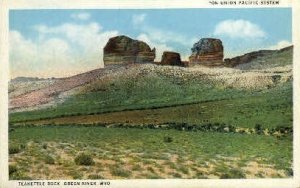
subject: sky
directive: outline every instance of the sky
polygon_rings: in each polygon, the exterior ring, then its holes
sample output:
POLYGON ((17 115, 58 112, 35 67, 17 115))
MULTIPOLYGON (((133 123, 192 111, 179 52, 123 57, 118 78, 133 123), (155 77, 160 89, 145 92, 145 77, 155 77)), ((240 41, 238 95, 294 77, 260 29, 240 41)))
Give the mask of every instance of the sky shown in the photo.
POLYGON ((9 15, 10 77, 14 78, 19 76, 38 77, 65 77, 103 67, 103 49, 109 38, 119 35, 126 35, 134 39, 142 40, 156 49, 156 61, 160 61, 163 51, 175 51, 180 53, 183 60, 188 60, 193 44, 203 38, 208 37, 219 38, 223 42, 225 58, 232 57, 256 50, 265 49, 279 49, 292 44, 292 13, 291 8, 229 9, 128 9, 66 10, 62 9, 48 10, 10 10, 9 15))

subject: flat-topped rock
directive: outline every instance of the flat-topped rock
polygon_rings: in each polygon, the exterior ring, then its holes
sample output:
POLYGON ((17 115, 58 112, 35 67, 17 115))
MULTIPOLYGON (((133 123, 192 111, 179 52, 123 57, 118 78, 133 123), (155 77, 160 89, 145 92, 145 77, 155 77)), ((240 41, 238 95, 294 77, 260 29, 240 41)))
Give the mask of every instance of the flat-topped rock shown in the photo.
POLYGON ((224 56, 223 49, 222 41, 220 39, 210 38, 203 38, 193 45, 193 48, 191 48, 192 52, 192 54, 189 58, 190 66, 197 65, 215 66, 219 66, 223 65, 223 60, 224 56))
POLYGON ((164 51, 162 56, 161 63, 159 64, 163 65, 180 66, 185 66, 185 65, 181 60, 180 54, 176 52, 166 51, 164 51))
POLYGON ((117 36, 112 38, 110 38, 108 42, 104 48, 104 52, 103 59, 105 65, 114 64, 122 64, 143 63, 153 63, 153 62, 155 58, 155 48, 153 49, 150 48, 149 45, 142 41, 132 39, 126 36, 122 35, 121 36, 117 36))

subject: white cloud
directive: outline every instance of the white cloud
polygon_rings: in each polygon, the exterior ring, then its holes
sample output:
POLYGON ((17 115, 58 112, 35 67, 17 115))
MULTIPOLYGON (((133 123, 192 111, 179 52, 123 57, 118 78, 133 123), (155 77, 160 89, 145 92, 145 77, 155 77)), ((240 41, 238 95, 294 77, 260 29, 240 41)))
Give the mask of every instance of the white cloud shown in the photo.
POLYGON ((246 38, 244 39, 250 38, 248 39, 262 38, 266 37, 266 33, 257 25, 249 21, 240 19, 238 20, 225 20, 217 24, 214 31, 214 35, 225 36, 227 36, 231 38, 246 38))
POLYGON ((137 25, 143 23, 146 17, 146 14, 137 14, 132 16, 132 21, 134 25, 137 25))
POLYGON ((41 35, 48 34, 48 35, 55 34, 62 35, 70 41, 77 45, 81 46, 85 52, 89 53, 99 53, 99 48, 103 48, 106 43, 108 40, 110 38, 117 35, 119 33, 116 31, 102 31, 102 28, 98 23, 92 22, 91 23, 79 25, 80 24, 66 23, 64 24, 59 26, 53 27, 48 27, 44 25, 35 26, 35 28, 41 35))
POLYGON ((198 39, 194 38, 190 38, 180 34, 168 31, 163 30, 148 26, 145 26, 143 30, 146 34, 147 33, 152 40, 159 41, 163 43, 171 42, 176 43, 189 47, 191 47, 193 43, 198 39))
POLYGON ((276 50, 284 48, 292 45, 292 43, 286 40, 281 40, 283 41, 280 41, 276 44, 269 47, 266 49, 275 50, 276 50))
POLYGON ((60 72, 61 68, 71 68, 66 65, 71 65, 74 61, 71 53, 69 44, 63 40, 58 38, 53 38, 37 43, 25 38, 17 31, 10 31, 10 57, 11 73, 11 77, 20 76, 35 76, 44 77, 45 74, 48 78, 48 73, 52 73, 56 68, 57 76, 59 76, 60 72))
POLYGON ((75 14, 71 14, 71 18, 75 19, 76 20, 89 20, 91 16, 89 13, 79 13, 75 14))
MULTIPOLYGON (((140 40, 142 40, 147 43, 151 46, 156 48, 156 60, 159 61, 164 50, 165 51, 169 50, 174 50, 174 48, 170 47, 167 43, 171 43, 175 46, 183 48, 182 47, 182 46, 187 49, 191 49, 190 48, 197 39, 198 38, 192 37, 188 37, 179 33, 171 32, 173 31, 166 30, 148 25, 145 21, 147 16, 146 14, 141 14, 137 15, 132 16, 132 22, 135 27, 141 31, 141 33, 137 38, 140 40)), ((186 54, 182 54, 180 55, 187 56, 187 54, 186 54)))
POLYGON ((103 49, 109 38, 118 35, 118 31, 103 31, 102 27, 97 23, 92 22, 85 24, 79 24, 67 23, 52 27, 45 25, 39 25, 34 27, 38 34, 38 40, 34 41, 26 38, 18 31, 10 31, 10 51, 11 73, 11 78, 18 76, 59 77, 73 75, 80 72, 84 72, 91 69, 103 67, 103 49))

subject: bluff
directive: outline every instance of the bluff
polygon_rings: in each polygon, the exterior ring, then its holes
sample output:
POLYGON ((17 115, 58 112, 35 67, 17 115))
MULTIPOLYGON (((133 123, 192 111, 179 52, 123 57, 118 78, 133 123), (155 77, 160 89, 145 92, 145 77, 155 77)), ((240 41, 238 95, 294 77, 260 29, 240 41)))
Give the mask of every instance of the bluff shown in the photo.
POLYGON ((122 64, 143 63, 153 63, 153 62, 155 58, 155 48, 151 49, 148 44, 142 41, 132 39, 129 37, 122 35, 121 36, 117 36, 109 39, 109 40, 104 48, 104 52, 103 59, 105 65, 116 64, 122 64))
POLYGON ((160 65, 164 65, 179 66, 185 66, 184 62, 181 61, 181 58, 179 53, 175 52, 168 51, 164 51, 162 56, 160 65))
POLYGON ((197 65, 214 66, 218 66, 223 65, 223 57, 224 57, 222 41, 220 39, 210 38, 202 38, 196 43, 195 43, 191 49, 192 53, 189 59, 190 66, 197 65))
POLYGON ((281 57, 275 60, 277 61, 271 62, 269 64, 274 64, 274 65, 279 63, 282 65, 286 64, 285 63, 281 63, 282 60, 287 63, 290 60, 292 63, 293 46, 288 46, 290 47, 286 47, 279 50, 261 50, 248 53, 238 56, 231 58, 226 58, 224 61, 224 65, 228 67, 236 67, 243 64, 247 64, 252 63, 250 64, 259 63, 264 64, 268 64, 268 59, 269 61, 277 56, 281 57))

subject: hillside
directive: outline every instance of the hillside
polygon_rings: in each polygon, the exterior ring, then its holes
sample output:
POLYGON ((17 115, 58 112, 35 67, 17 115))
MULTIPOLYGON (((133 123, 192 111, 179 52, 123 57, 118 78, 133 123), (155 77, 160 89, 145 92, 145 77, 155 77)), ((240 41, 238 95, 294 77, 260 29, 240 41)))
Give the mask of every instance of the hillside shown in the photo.
POLYGON ((139 64, 124 66, 109 66, 103 69, 98 69, 85 73, 66 78, 53 80, 48 80, 26 81, 25 87, 19 87, 20 83, 10 82, 10 88, 16 88, 9 93, 11 118, 12 121, 18 121, 40 119, 74 115, 94 114, 137 109, 142 109, 172 106, 199 103, 208 101, 221 100, 251 96, 257 96, 270 91, 271 88, 279 88, 286 83, 290 83, 292 79, 292 48, 288 48, 279 51, 274 54, 268 53, 246 64, 240 65, 235 68, 194 66, 189 68, 172 66, 163 66, 152 64, 139 64), (259 69, 253 69, 260 66, 263 59, 265 60, 264 66, 259 69))
POLYGON ((97 69, 81 74, 69 77, 58 79, 54 81, 42 80, 28 82, 27 80, 22 82, 10 82, 11 93, 9 93, 10 103, 9 108, 12 109, 24 108, 42 105, 48 103, 52 101, 60 94, 64 92, 69 91, 75 88, 88 83, 106 74, 110 74, 113 70, 118 69, 113 66, 102 69, 97 69), (26 89, 26 91, 23 91, 24 86, 26 89))
POLYGON ((293 46, 291 46, 278 50, 263 50, 247 53, 243 55, 239 56, 229 59, 225 59, 225 62, 226 66, 232 67, 244 70, 257 69, 265 69, 272 68, 280 66, 284 66, 292 64, 293 52, 293 46))
POLYGON ((165 66, 153 64, 109 65, 104 68, 66 78, 51 80, 21 80, 17 82, 10 82, 10 87, 15 89, 9 93, 10 102, 9 117, 9 158, 10 180, 31 179, 157 179, 184 178, 188 179, 221 178, 289 178, 293 176, 293 94, 293 83, 291 50, 279 52, 265 54, 248 63, 231 68, 227 67, 209 67, 200 65, 191 67, 165 66))
POLYGON ((44 79, 28 77, 18 77, 11 80, 9 85, 8 92, 10 97, 16 97, 26 93, 32 92, 32 91, 47 87, 51 85, 57 81, 59 79, 52 78, 48 79, 44 79))

